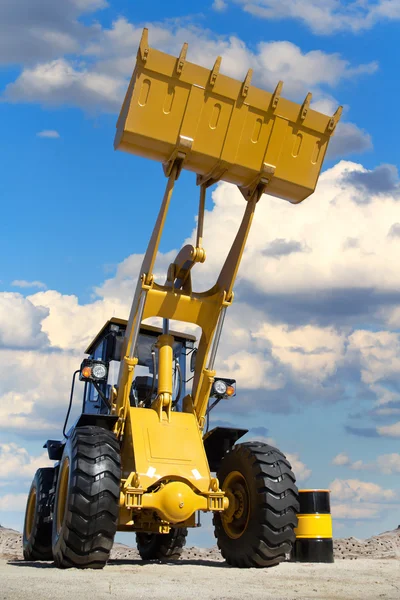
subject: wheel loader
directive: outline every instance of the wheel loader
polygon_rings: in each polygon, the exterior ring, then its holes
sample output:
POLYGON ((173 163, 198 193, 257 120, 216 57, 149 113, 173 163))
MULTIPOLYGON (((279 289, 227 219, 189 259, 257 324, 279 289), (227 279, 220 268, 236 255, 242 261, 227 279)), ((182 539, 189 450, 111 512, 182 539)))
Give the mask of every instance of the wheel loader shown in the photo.
POLYGON ((265 443, 254 441, 237 443, 248 431, 240 428, 208 427, 209 413, 220 400, 235 402, 236 380, 217 376, 214 366, 226 312, 232 303, 234 283, 258 201, 263 202, 264 193, 298 204, 314 192, 329 141, 340 118, 342 107, 329 117, 310 108, 311 94, 300 105, 283 97, 281 81, 271 93, 252 85, 252 69, 241 82, 220 73, 221 56, 210 70, 188 61, 186 43, 177 58, 149 47, 147 28, 143 31, 135 66, 117 123, 114 148, 161 162, 167 186, 141 267, 128 320, 111 318, 90 345, 72 383, 70 402, 61 440, 48 440, 44 445, 55 466, 37 470, 29 492, 23 534, 23 548, 25 560, 53 560, 58 568, 103 568, 109 558, 116 531, 135 532, 141 558, 171 560, 180 556, 188 529, 198 526, 200 513, 211 512, 217 544, 226 562, 236 567, 269 567, 285 560, 294 543, 299 505, 294 473, 283 452, 265 443), (191 269, 204 263, 203 228, 207 188, 221 181, 237 185, 243 197, 244 213, 238 231, 215 284, 208 291, 193 291, 191 269), (195 173, 199 194, 196 245, 184 245, 168 268, 164 283, 154 281, 154 265, 174 187, 183 168, 195 173), (83 384, 82 412, 74 425, 68 426, 76 379, 83 384), (199 338, 171 329, 174 322, 198 326, 199 338), (148 323, 158 316, 160 328, 148 323))

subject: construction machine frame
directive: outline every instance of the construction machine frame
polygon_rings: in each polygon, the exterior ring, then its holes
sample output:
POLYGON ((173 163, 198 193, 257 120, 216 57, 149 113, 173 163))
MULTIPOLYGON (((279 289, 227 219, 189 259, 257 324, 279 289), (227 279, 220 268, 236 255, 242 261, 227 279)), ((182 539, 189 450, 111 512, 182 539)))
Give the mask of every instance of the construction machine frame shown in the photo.
MULTIPOLYGON (((332 118, 310 109, 310 93, 301 106, 283 98, 281 81, 272 94, 251 85, 251 69, 242 83, 220 73, 220 56, 211 71, 186 61, 187 43, 177 59, 149 47, 146 28, 139 46, 136 66, 118 119, 115 148, 161 161, 167 181, 159 213, 141 266, 128 322, 118 356, 118 377, 107 386, 107 414, 100 419, 84 414, 52 453, 57 462, 52 483, 43 493, 47 498, 42 525, 35 514, 34 503, 44 485, 42 476, 34 481, 29 499, 24 536, 26 558, 41 556, 33 533, 52 522, 52 538, 42 556, 53 555, 58 566, 105 566, 115 530, 138 532, 142 556, 149 558, 171 556, 181 544, 187 527, 196 527, 196 511, 213 512, 217 542, 227 561, 237 566, 268 566, 284 559, 293 544, 298 500, 295 479, 288 461, 279 450, 262 443, 233 444, 244 432, 203 432, 216 375, 215 362, 226 311, 233 301, 233 288, 258 201, 265 192, 298 204, 314 191, 328 143, 342 112, 340 107, 332 118), (244 199, 244 215, 215 285, 205 292, 193 291, 191 269, 207 260, 203 242, 204 213, 207 189, 220 180, 237 184, 244 199), (199 197, 196 244, 184 246, 170 265, 163 285, 155 281, 154 267, 174 187, 183 168, 196 172, 199 197), (202 329, 195 362, 192 388, 179 406, 174 398, 173 369, 175 336, 170 332, 170 320, 196 325, 202 329), (143 321, 153 317, 162 317, 164 326, 154 343, 158 358, 157 373, 153 372, 153 388, 157 378, 157 388, 148 403, 131 403, 143 321), (219 451, 218 474, 212 474, 211 446, 219 451), (104 504, 99 513, 92 505, 94 501, 104 504), (90 531, 95 531, 102 542, 98 545, 90 531)), ((100 375, 99 365, 89 361, 80 369, 80 379, 94 382, 94 368, 100 375)))

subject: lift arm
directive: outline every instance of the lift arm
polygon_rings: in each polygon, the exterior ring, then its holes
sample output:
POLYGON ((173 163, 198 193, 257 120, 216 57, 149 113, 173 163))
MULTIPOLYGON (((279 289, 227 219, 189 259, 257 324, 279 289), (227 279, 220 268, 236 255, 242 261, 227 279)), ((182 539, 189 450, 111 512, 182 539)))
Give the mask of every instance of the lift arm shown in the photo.
MULTIPOLYGON (((184 410, 195 414, 202 429, 208 400, 215 374, 214 363, 226 310, 233 300, 233 288, 257 204, 264 192, 298 204, 314 191, 330 139, 340 118, 341 106, 331 118, 310 109, 311 93, 300 105, 281 97, 282 81, 272 94, 251 85, 251 69, 242 83, 219 73, 222 58, 218 58, 211 72, 186 60, 187 44, 177 59, 149 47, 147 29, 145 29, 139 47, 136 65, 117 124, 115 148, 160 161, 168 181, 158 216, 141 268, 133 300, 122 353, 118 385, 114 399, 115 413, 120 417, 121 429, 129 406, 129 393, 137 361, 136 346, 141 322, 150 317, 161 317, 198 325, 202 331, 196 362, 192 394, 185 399, 184 410), (192 291, 191 271, 195 264, 204 262, 206 255, 202 244, 205 200, 207 188, 218 181, 227 181, 238 186, 246 202, 244 214, 236 236, 215 285, 205 293, 192 291), (186 245, 169 267, 165 285, 154 282, 154 266, 174 187, 182 168, 196 172, 200 195, 196 246, 186 245)), ((160 411, 160 402, 152 407, 160 411)))

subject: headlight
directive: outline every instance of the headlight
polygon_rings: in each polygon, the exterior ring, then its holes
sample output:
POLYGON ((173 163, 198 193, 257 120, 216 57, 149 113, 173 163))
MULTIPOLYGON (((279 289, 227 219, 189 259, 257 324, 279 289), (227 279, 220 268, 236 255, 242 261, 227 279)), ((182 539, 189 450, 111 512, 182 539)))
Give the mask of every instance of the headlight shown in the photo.
POLYGON ((236 381, 233 379, 223 378, 219 378, 215 380, 211 390, 210 397, 214 397, 220 400, 223 399, 227 399, 231 397, 236 395, 236 381))
POLYGON ((96 360, 92 359, 84 359, 81 365, 80 374, 80 379, 83 381, 101 381, 106 379, 108 374, 108 364, 101 361, 96 360))
POLYGON ((227 388, 227 384, 222 380, 216 380, 214 383, 214 393, 219 396, 223 396, 226 394, 227 388))
POLYGON ((100 363, 101 364, 94 364, 92 368, 92 374, 93 378, 98 379, 105 379, 107 375, 107 369, 105 365, 100 363))

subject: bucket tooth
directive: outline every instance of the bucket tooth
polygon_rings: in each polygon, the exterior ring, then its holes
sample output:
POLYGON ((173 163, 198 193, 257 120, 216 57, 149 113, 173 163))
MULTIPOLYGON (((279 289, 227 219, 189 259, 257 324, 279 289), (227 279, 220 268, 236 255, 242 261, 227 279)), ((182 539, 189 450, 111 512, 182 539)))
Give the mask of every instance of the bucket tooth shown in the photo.
POLYGON ((146 62, 149 51, 148 34, 148 29, 144 27, 142 34, 138 50, 138 58, 139 58, 144 62, 146 62))
POLYGON ((272 96, 272 99, 271 104, 273 110, 277 107, 281 94, 283 86, 283 81, 280 80, 277 85, 272 96))
POLYGON ((213 86, 215 85, 217 78, 219 74, 222 58, 221 56, 218 56, 211 71, 210 76, 210 85, 213 86))
POLYGON ((333 133, 341 117, 343 110, 343 106, 339 106, 338 108, 330 120, 327 128, 329 132, 333 133))
POLYGON ((178 60, 176 69, 178 74, 181 74, 186 61, 187 50, 188 48, 188 44, 189 43, 185 42, 182 47, 178 60))
POLYGON ((304 120, 308 112, 310 105, 310 103, 312 98, 312 94, 313 93, 309 92, 306 97, 301 107, 300 114, 300 119, 303 120, 304 120))
POLYGON ((247 96, 251 82, 253 74, 253 69, 250 68, 247 73, 245 78, 243 82, 242 91, 242 96, 245 97, 247 96))

